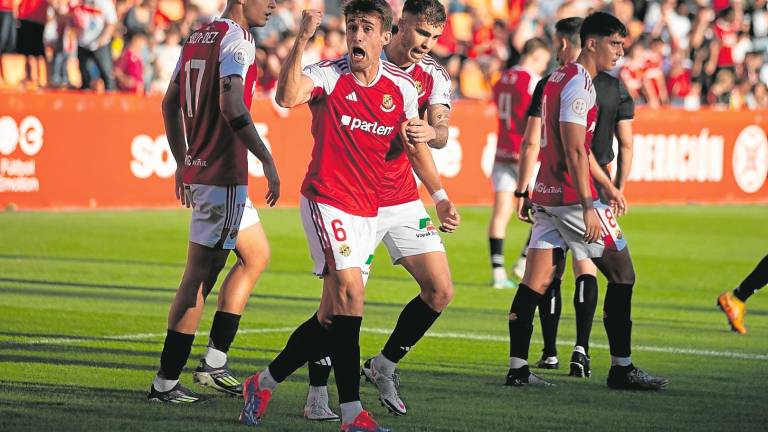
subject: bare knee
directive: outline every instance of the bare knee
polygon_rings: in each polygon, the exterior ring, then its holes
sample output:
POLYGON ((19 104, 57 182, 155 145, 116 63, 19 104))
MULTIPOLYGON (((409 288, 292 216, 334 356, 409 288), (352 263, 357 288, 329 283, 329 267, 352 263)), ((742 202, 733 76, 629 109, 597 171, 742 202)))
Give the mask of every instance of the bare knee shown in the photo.
POLYGON ((443 282, 430 283, 421 287, 421 298, 430 308, 438 312, 440 312, 445 309, 452 300, 454 295, 454 290, 451 281, 443 282))
POLYGON ((246 255, 238 255, 238 260, 237 265, 239 265, 253 282, 257 280, 269 263, 271 258, 269 249, 267 248, 259 253, 246 255))

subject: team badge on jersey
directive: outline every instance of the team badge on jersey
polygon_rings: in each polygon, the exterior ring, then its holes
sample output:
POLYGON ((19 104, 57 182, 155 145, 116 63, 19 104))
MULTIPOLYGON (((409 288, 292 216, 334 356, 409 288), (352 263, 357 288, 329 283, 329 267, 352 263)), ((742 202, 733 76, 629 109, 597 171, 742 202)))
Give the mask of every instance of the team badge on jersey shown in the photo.
POLYGON ((383 97, 382 104, 380 108, 385 112, 390 112, 394 110, 395 106, 391 95, 387 94, 386 93, 383 97))
POLYGON ((238 63, 243 65, 247 65, 248 63, 248 56, 247 51, 243 48, 239 48, 234 54, 234 60, 238 63))
POLYGON ((423 83, 422 85, 421 81, 415 81, 415 86, 419 97, 422 97, 424 94, 423 83))
POLYGON ((342 243, 339 248, 339 253, 343 256, 348 258, 351 254, 351 250, 350 246, 346 243, 342 243))

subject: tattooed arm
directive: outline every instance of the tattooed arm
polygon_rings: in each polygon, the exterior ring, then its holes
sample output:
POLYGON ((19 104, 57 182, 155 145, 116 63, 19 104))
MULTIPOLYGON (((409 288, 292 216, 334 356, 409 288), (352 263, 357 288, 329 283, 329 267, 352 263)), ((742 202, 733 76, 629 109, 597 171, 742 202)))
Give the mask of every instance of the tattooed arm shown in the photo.
POLYGON ((275 165, 272 157, 258 133, 254 125, 244 101, 244 80, 238 75, 228 75, 219 80, 220 89, 219 104, 222 115, 229 124, 234 133, 245 146, 260 160, 264 168, 265 176, 268 181, 268 191, 265 197, 269 206, 274 206, 280 194, 280 184, 275 165))
POLYGON ((441 104, 429 105, 427 113, 429 124, 435 129, 435 138, 429 141, 428 145, 433 148, 440 149, 446 146, 449 134, 449 124, 451 111, 448 106, 441 104))

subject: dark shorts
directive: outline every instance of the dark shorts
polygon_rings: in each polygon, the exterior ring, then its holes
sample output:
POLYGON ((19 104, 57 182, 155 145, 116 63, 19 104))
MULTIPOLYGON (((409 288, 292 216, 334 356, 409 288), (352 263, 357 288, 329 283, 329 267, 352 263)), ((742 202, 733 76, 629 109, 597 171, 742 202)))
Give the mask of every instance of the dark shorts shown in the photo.
POLYGON ((16 46, 17 31, 16 26, 15 19, 12 12, 8 11, 2 11, 0 14, 0 54, 5 53, 15 52, 16 46))
POLYGON ((43 42, 43 37, 44 25, 31 21, 21 20, 18 31, 17 48, 17 53, 29 56, 44 56, 45 52, 43 42))

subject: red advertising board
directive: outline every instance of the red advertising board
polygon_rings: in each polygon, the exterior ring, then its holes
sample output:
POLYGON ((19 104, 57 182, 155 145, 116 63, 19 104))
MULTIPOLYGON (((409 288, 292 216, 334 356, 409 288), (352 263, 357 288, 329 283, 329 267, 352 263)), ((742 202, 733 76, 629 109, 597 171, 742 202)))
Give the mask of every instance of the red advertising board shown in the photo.
MULTIPOLYGON (((0 93, 0 207, 13 204, 22 209, 117 207, 165 207, 175 205, 173 186, 174 162, 164 135, 160 110, 160 96, 101 95, 74 93, 19 93, 0 93)), ((695 112, 667 109, 653 111, 640 109, 634 124, 634 161, 627 193, 630 203, 764 203, 768 202, 768 138, 768 111, 727 112, 704 110, 695 112)), ((453 200, 462 205, 486 205, 492 201, 489 177, 495 148, 495 123, 493 111, 483 102, 460 101, 455 104, 449 142, 446 148, 433 153, 445 186, 453 200)), ((252 116, 260 133, 273 152, 282 181, 281 206, 297 206, 300 186, 311 154, 310 115, 306 107, 291 110, 285 118, 280 115, 268 100, 258 100, 253 103, 252 116)), ((259 165, 253 158, 249 167, 251 196, 256 204, 263 203, 265 185, 259 165)))

